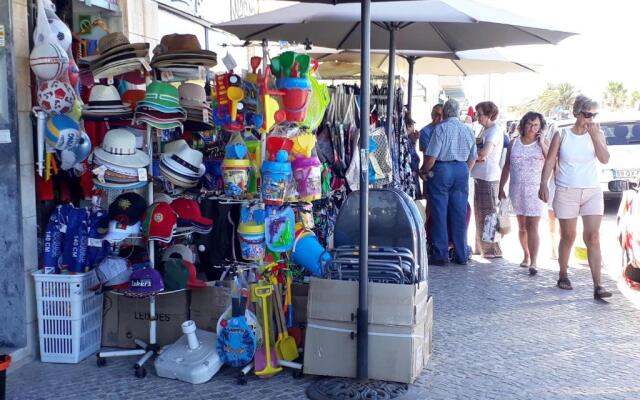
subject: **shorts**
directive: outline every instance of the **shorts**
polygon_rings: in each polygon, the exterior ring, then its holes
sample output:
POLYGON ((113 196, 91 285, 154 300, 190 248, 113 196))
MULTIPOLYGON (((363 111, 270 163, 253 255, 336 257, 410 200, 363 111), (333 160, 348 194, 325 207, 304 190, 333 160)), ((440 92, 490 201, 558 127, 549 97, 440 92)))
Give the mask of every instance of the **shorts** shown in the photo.
POLYGON ((560 186, 556 186, 555 195, 553 203, 553 209, 558 219, 573 219, 579 216, 604 215, 604 202, 602 190, 599 188, 569 188, 560 186))

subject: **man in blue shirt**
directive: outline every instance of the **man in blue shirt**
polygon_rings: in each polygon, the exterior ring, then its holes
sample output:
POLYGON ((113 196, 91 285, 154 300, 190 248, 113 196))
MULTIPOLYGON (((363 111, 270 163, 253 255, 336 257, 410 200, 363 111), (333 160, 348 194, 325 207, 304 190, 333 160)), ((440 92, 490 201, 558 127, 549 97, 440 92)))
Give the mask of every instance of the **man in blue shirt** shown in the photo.
MULTIPOLYGON (((419 151, 424 154, 436 125, 442 121, 443 106, 441 104, 437 104, 431 109, 431 114, 432 122, 427 125, 420 130, 419 137, 419 151)), ((423 188, 422 192, 426 198, 427 194, 426 175, 427 170, 424 167, 424 162, 420 171, 420 175, 424 181, 423 188)))
POLYGON ((469 173, 477 158, 477 149, 473 132, 459 120, 459 106, 456 100, 450 99, 445 104, 443 108, 443 121, 435 127, 425 153, 424 167, 428 172, 428 194, 431 211, 432 258, 430 264, 442 265, 448 262, 448 248, 449 236, 453 242, 454 254, 454 262, 458 264, 466 264, 469 257, 467 242, 467 208, 469 173))

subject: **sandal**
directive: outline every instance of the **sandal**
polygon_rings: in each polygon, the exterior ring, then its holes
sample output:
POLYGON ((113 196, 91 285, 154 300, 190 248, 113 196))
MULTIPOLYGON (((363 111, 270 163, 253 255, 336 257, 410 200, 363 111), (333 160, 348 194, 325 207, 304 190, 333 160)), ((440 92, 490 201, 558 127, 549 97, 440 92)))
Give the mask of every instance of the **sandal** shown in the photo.
POLYGON ((531 276, 535 276, 537 273, 538 272, 535 266, 530 266, 528 270, 529 270, 529 275, 531 276))
MULTIPOLYGON (((565 290, 572 290, 573 288, 569 279, 565 277, 566 278, 560 278, 557 282, 558 289, 559 288, 565 290)), ((595 297, 595 293, 594 291, 594 295, 595 297)))
POLYGON ((608 291, 603 287, 601 286, 597 286, 594 290, 594 299, 598 300, 602 300, 602 299, 611 297, 612 293, 608 291))

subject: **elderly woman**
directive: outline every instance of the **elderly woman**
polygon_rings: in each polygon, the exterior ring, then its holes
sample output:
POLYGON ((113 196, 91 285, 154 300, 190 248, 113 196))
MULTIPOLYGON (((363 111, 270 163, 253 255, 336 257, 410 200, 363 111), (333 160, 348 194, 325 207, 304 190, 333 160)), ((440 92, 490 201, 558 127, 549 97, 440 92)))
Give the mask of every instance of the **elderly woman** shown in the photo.
POLYGON ((426 158, 424 164, 429 176, 428 183, 428 194, 431 207, 432 257, 429 264, 443 265, 448 262, 448 244, 450 236, 453 243, 455 263, 465 265, 469 258, 467 242, 467 206, 469 169, 473 167, 477 156, 475 143, 472 131, 459 120, 459 106, 457 101, 450 99, 443 106, 443 121, 436 126, 425 153, 426 158))
POLYGON ((528 112, 523 117, 518 126, 519 136, 511 141, 508 148, 505 164, 502 171, 499 188, 499 199, 506 199, 506 195, 504 190, 507 180, 509 181, 509 197, 518 222, 520 243, 523 250, 524 256, 521 267, 529 268, 529 274, 533 276, 537 273, 537 258, 539 246, 539 240, 538 225, 546 206, 538 197, 541 175, 548 149, 548 145, 542 133, 546 126, 546 121, 541 114, 534 112, 528 112))
POLYGON ((486 101, 476 104, 476 116, 482 129, 477 140, 478 146, 478 159, 470 174, 475 180, 474 200, 474 210, 476 226, 476 253, 480 253, 484 258, 493 258, 502 257, 502 252, 498 243, 482 242, 482 236, 485 218, 496 211, 498 203, 498 187, 501 175, 500 159, 504 145, 504 134, 495 122, 498 115, 498 107, 492 102, 486 101))
POLYGON ((553 208, 560 225, 559 265, 560 271, 557 286, 562 289, 571 290, 572 286, 568 276, 568 263, 570 252, 576 236, 577 218, 581 215, 584 229, 583 238, 587 248, 589 264, 594 285, 594 299, 608 298, 613 294, 602 287, 601 280, 601 269, 602 261, 599 236, 600 225, 604 209, 603 193, 600 187, 597 162, 604 164, 608 163, 610 157, 605 138, 598 123, 594 121, 597 114, 598 104, 587 96, 579 95, 573 104, 573 114, 576 120, 573 126, 554 133, 541 177, 539 196, 542 201, 547 202, 549 198, 548 181, 557 161, 555 180, 556 189, 553 204, 553 208))

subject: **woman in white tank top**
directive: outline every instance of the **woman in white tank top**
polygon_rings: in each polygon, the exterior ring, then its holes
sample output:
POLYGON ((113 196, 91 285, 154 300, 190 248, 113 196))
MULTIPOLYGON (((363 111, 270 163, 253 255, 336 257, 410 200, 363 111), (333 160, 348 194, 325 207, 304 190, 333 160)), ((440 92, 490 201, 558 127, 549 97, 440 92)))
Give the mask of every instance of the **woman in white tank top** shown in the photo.
POLYGON ((557 168, 555 179, 556 188, 553 204, 553 208, 560 223, 561 237, 559 247, 559 261, 560 271, 557 286, 562 289, 569 290, 573 288, 568 277, 568 260, 576 235, 577 218, 581 215, 584 227, 583 238, 587 247, 589 263, 594 284, 594 299, 610 297, 611 293, 601 286, 601 270, 602 260, 599 236, 599 231, 604 208, 603 196, 600 186, 597 161, 605 165, 609 159, 609 154, 604 136, 598 123, 594 122, 597 112, 597 103, 586 96, 579 95, 574 102, 573 111, 576 121, 572 127, 554 134, 542 173, 539 194, 540 200, 547 202, 549 198, 548 182, 556 162, 557 168))

